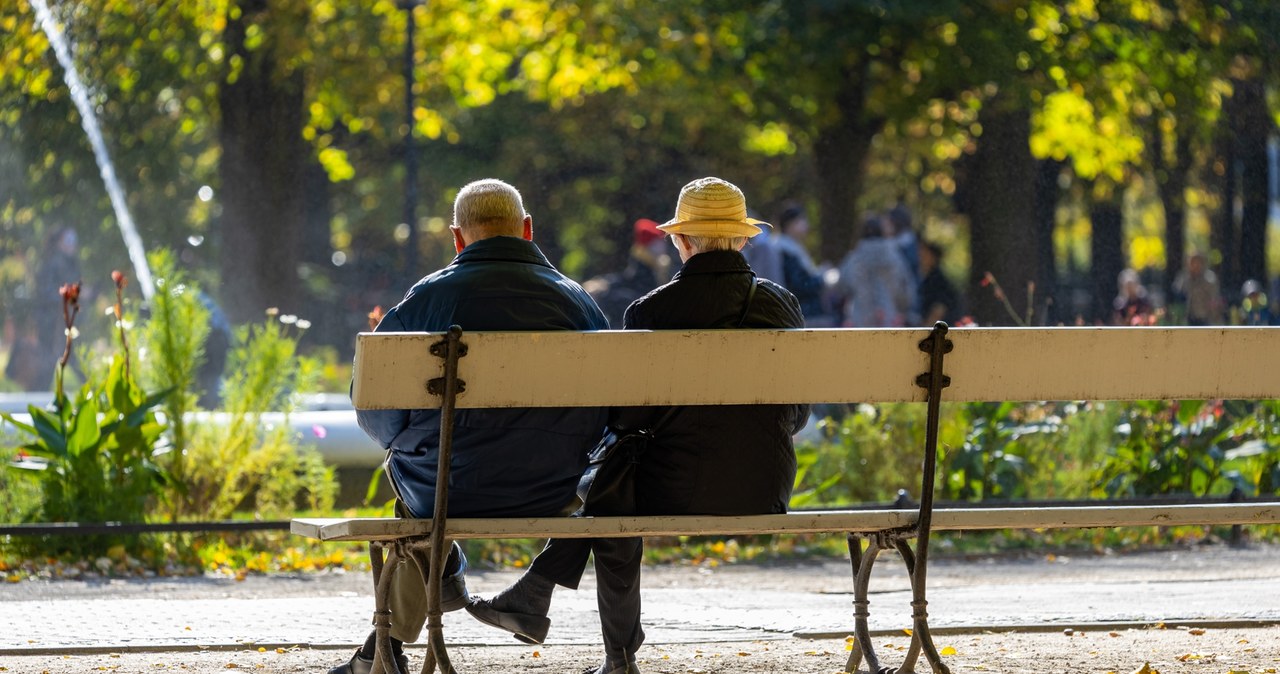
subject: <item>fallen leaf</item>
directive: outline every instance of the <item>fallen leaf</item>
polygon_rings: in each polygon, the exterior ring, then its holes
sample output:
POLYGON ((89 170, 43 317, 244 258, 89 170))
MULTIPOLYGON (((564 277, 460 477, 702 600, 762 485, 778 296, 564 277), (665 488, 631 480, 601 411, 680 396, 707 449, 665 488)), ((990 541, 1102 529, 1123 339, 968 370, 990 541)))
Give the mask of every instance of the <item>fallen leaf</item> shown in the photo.
POLYGON ((1249 639, 1241 639, 1236 642, 1236 643, 1241 644, 1245 644, 1249 643, 1249 639))
POLYGON ((1146 662, 1142 667, 1134 671, 1132 674, 1159 674, 1158 670, 1151 667, 1149 662, 1146 662))
POLYGON ((278 654, 283 654, 287 651, 283 648, 279 648, 279 647, 274 650, 278 654))
POLYGON ((1120 637, 1121 635, 1120 633, 1113 631, 1109 632, 1109 636, 1114 638, 1115 637, 1120 637))
POLYGON ((905 635, 910 636, 914 635, 913 634, 913 630, 910 628, 904 628, 902 631, 905 635))
POLYGON ((540 651, 535 650, 532 654, 532 657, 536 658, 540 658, 541 656, 540 651))
POLYGON ((1198 636, 1205 634, 1206 630, 1202 628, 1195 628, 1187 630, 1189 634, 1198 636))
POLYGON ((957 650, 951 646, 946 646, 939 651, 939 655, 944 656, 950 656, 958 654, 957 650))
POLYGON ((741 651, 736 654, 741 657, 746 657, 751 655, 751 653, 743 651, 741 651))
POLYGON ((266 652, 266 648, 264 647, 260 647, 257 649, 259 653, 264 653, 266 652))

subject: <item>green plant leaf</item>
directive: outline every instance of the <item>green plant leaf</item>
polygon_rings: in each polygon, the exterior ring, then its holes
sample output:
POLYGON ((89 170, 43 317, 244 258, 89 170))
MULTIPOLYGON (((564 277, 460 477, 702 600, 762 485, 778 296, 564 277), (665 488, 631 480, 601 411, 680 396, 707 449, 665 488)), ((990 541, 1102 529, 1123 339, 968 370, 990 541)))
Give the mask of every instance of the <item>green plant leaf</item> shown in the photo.
POLYGON ((11 414, 4 412, 0 412, 0 419, 2 419, 13 426, 19 431, 32 436, 38 436, 36 429, 31 425, 20 422, 14 418, 11 414))
POLYGON ((125 418, 125 424, 131 427, 139 427, 145 422, 152 409, 162 403, 177 389, 170 387, 151 395, 144 399, 139 406, 128 413, 125 418))
POLYGON ((89 398, 76 411, 73 429, 68 439, 68 452, 74 455, 97 451, 98 445, 102 438, 102 429, 99 425, 98 419, 99 409, 97 402, 94 398, 89 398))
POLYGON ((67 453, 67 439, 63 431, 62 419, 47 411, 31 405, 29 408, 34 426, 40 439, 49 450, 56 455, 65 457, 67 453))

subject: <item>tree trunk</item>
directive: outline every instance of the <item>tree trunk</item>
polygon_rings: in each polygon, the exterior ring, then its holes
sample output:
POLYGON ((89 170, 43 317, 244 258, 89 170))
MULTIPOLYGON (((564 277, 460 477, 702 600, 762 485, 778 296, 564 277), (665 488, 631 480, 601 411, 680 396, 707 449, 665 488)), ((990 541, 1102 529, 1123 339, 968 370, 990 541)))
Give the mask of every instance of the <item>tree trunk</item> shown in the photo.
POLYGON ((813 149, 819 184, 817 188, 819 210, 820 260, 838 263, 855 243, 854 235, 859 219, 857 203, 865 181, 867 159, 873 139, 886 122, 883 118, 868 118, 866 109, 867 63, 863 62, 843 70, 840 91, 837 95, 838 114, 832 124, 819 128, 813 149))
POLYGON ((1093 312, 1092 318, 1095 322, 1110 323, 1113 311, 1113 303, 1118 294, 1118 276, 1125 267, 1122 228, 1123 221, 1119 189, 1114 189, 1104 197, 1096 198, 1090 208, 1091 234, 1091 276, 1093 280, 1092 306, 1093 312))
POLYGON ((243 67, 221 86, 218 97, 221 115, 220 137, 222 153, 219 170, 222 184, 220 267, 222 278, 221 298, 228 317, 236 323, 259 319, 266 308, 277 307, 286 312, 298 310, 299 286, 297 274, 304 217, 304 167, 309 157, 301 133, 303 122, 302 74, 281 76, 270 41, 252 51, 244 44, 248 25, 265 20, 267 11, 265 0, 240 2, 240 15, 228 14, 224 41, 230 54, 240 59, 243 67))
POLYGON ((1267 280, 1266 259, 1266 241, 1268 210, 1268 168, 1267 145, 1273 125, 1267 105, 1264 87, 1260 79, 1255 78, 1243 81, 1235 81, 1233 128, 1240 166, 1242 208, 1239 229, 1239 275, 1236 283, 1225 288, 1228 297, 1237 297, 1243 281, 1253 279, 1265 285, 1267 280))
POLYGON ((1234 109, 1234 99, 1229 99, 1224 105, 1224 113, 1215 142, 1215 157, 1211 163, 1211 181, 1216 183, 1219 200, 1218 209, 1210 221, 1210 244, 1211 252, 1208 258, 1210 265, 1215 267, 1223 290, 1238 285, 1238 254, 1236 218, 1237 185, 1239 178, 1237 146, 1232 131, 1231 117, 1234 109))
POLYGON ((1186 239, 1186 207, 1185 202, 1188 176, 1193 160, 1191 149, 1191 133, 1188 122, 1180 120, 1176 130, 1173 163, 1169 165, 1163 151, 1163 139, 1158 126, 1154 124, 1148 139, 1148 143, 1155 180, 1165 217, 1165 231, 1164 242, 1166 263, 1162 283, 1162 288, 1167 302, 1173 301, 1173 282, 1182 271, 1187 254, 1186 239))
POLYGON ((1038 280, 1040 247, 1038 228, 1034 222, 1036 165, 1030 151, 1030 116, 1026 110, 1004 105, 1004 101, 998 97, 987 102, 980 116, 983 133, 977 140, 977 148, 964 169, 963 209, 969 214, 972 264, 970 271, 969 305, 977 322, 983 325, 1009 325, 1024 320, 1027 315, 1028 283, 1038 280), (998 297, 995 287, 983 283, 989 271, 1003 289, 1016 316, 1012 316, 998 297))
POLYGON ((1051 159, 1037 160, 1034 190, 1034 219, 1036 231, 1037 259, 1039 270, 1037 281, 1037 291, 1034 298, 1041 320, 1036 322, 1052 326, 1072 318, 1063 314, 1067 307, 1060 307, 1057 295, 1057 275, 1054 245, 1054 232, 1056 224, 1056 211, 1062 191, 1058 181, 1066 162, 1051 159))

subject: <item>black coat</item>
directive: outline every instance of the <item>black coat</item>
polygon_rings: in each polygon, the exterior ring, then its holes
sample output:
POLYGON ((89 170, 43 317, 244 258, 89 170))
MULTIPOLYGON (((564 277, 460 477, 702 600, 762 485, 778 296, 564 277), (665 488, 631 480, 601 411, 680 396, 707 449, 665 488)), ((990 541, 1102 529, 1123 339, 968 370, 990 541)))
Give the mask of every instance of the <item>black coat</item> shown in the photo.
MULTIPOLYGON (((658 431, 657 440, 645 454, 639 468, 637 490, 640 514, 701 514, 724 515, 786 512, 797 468, 791 437, 803 427, 808 415, 808 405, 741 405, 737 406, 687 406, 677 409, 658 431)), ((625 329, 728 329, 737 328, 754 274, 741 253, 730 251, 712 251, 692 256, 670 282, 637 300, 625 311, 625 329)), ((761 279, 741 328, 804 328, 800 305, 791 293, 772 281, 761 279)), ((635 407, 613 410, 610 426, 617 432, 651 427, 670 407, 635 407)))

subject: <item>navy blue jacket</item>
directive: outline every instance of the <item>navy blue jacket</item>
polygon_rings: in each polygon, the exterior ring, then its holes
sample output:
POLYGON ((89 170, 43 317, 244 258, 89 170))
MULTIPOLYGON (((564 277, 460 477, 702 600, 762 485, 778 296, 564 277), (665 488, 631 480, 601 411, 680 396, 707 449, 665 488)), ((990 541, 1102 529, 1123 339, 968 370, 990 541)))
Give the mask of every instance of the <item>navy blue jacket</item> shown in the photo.
MULTIPOLYGON (((456 411, 449 488, 449 515, 480 517, 555 515, 574 498, 577 482, 585 469, 587 452, 597 444, 606 424, 606 410, 591 408, 534 408, 526 409, 465 409, 456 411)), ((607 330, 609 324, 596 304, 579 285, 556 270, 533 243, 516 237, 491 237, 469 244, 448 266, 420 280, 377 326, 376 331, 444 331, 456 324, 469 331, 607 330)), ((386 470, 398 495, 415 517, 431 517, 434 504, 440 421, 439 410, 358 410, 358 424, 383 447, 389 449, 386 470)))

